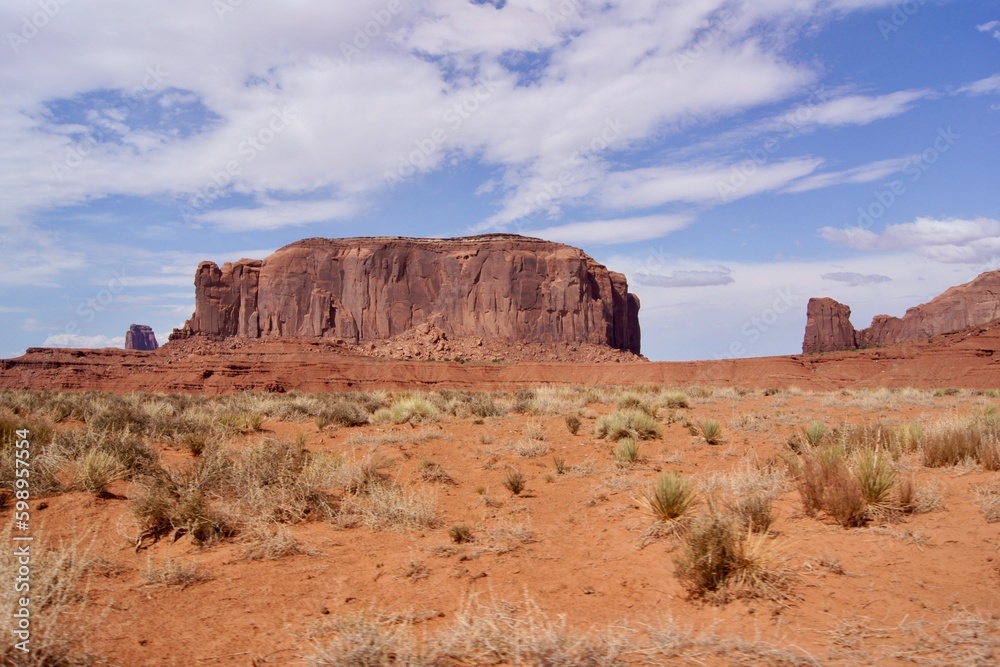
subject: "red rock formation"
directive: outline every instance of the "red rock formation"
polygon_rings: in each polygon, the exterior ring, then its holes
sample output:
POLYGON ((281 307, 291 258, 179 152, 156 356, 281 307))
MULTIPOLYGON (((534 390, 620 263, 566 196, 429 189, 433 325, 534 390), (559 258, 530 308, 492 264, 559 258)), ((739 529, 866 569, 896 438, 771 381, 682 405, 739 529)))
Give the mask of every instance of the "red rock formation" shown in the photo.
POLYGON ((803 353, 850 350, 856 347, 856 332, 850 321, 851 311, 849 307, 830 298, 811 298, 807 306, 807 321, 803 346, 803 353))
POLYGON ((883 346, 926 338, 989 322, 1000 317, 1000 270, 982 274, 969 283, 953 287, 926 303, 908 309, 902 318, 885 315, 874 316, 870 327, 855 332, 849 321, 850 309, 846 306, 828 298, 810 300, 808 307, 806 333, 803 345, 803 353, 853 349, 859 347, 883 346))
POLYGON ((147 325, 132 324, 126 334, 126 340, 125 349, 130 350, 150 351, 158 349, 158 345, 152 328, 147 325))
POLYGON ((203 261, 196 274, 196 308, 194 316, 171 339, 193 335, 252 338, 338 338, 353 343, 388 339, 428 322, 451 336, 548 343, 571 342, 605 345, 639 354, 638 298, 629 293, 624 275, 609 271, 577 248, 536 239, 500 234, 454 239, 365 238, 349 239, 307 239, 284 247, 263 261, 244 260, 219 266, 203 261))

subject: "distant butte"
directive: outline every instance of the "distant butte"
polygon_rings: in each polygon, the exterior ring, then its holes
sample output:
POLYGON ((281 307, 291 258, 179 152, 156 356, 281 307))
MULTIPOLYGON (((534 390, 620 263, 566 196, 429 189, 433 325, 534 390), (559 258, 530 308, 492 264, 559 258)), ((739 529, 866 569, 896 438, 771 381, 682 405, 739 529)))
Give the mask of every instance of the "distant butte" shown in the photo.
POLYGON ((154 333, 151 327, 147 325, 132 324, 126 334, 125 350, 151 351, 157 350, 159 346, 154 333))
POLYGON ((807 321, 803 345, 803 353, 843 351, 915 341, 988 323, 1000 317, 1000 271, 985 272, 968 283, 951 288, 929 302, 908 309, 902 318, 878 314, 867 329, 855 330, 850 321, 851 311, 849 307, 830 298, 811 298, 807 307, 807 321))
POLYGON ((202 261, 195 276, 196 304, 194 316, 170 337, 174 340, 203 335, 211 339, 335 339, 350 344, 376 343, 416 331, 423 337, 456 339, 473 338, 525 343, 598 345, 640 354, 639 299, 630 292, 624 275, 610 271, 575 247, 506 233, 452 239, 423 239, 394 237, 335 239, 311 238, 285 246, 263 260, 245 259, 220 266, 202 261))

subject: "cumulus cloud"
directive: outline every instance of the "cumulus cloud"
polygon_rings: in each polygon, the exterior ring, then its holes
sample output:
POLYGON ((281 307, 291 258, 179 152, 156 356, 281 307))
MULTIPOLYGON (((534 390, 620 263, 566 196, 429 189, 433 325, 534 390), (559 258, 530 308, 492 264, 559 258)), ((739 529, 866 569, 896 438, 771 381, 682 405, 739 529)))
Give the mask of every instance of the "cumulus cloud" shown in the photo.
POLYGON ((638 272, 632 276, 639 286, 674 288, 687 287, 703 287, 729 285, 735 282, 730 270, 724 266, 711 270, 677 270, 665 275, 638 272))
POLYGON ((527 234, 549 240, 578 245, 613 245, 655 239, 684 228, 692 222, 692 216, 670 215, 651 216, 571 223, 537 230, 522 230, 527 234))
MULTIPOLYGON (((119 195, 142 197, 172 196, 224 230, 265 229, 353 216, 393 184, 469 159, 496 168, 499 176, 486 226, 503 227, 523 218, 559 216, 568 203, 602 198, 615 206, 626 193, 603 190, 607 174, 645 201, 663 200, 642 187, 644 179, 673 181, 691 166, 660 161, 661 174, 615 174, 614 155, 707 122, 794 98, 818 77, 815 68, 788 56, 784 45, 803 21, 825 20, 872 4, 858 0, 776 0, 763 4, 705 0, 676 3, 511 0, 505 4, 415 0, 392 14, 383 0, 303 5, 292 12, 273 3, 210 3, 176 0, 168 17, 154 6, 134 6, 121 0, 97 0, 86 5, 64 4, 38 37, 17 46, 13 65, 0 67, 0 86, 19 93, 0 100, 0 191, 19 195, 0 198, 0 218, 119 195), (246 209, 246 200, 283 200, 283 208, 246 209), (80 50, 80 35, 98 35, 111 30, 121 39, 91 41, 80 50), (316 210, 316 193, 329 193, 331 210, 316 210)), ((923 92, 902 91, 879 96, 826 101, 812 112, 819 124, 864 123, 906 111, 923 92)), ((736 197, 772 190, 814 168, 810 157, 761 166, 736 197)), ((711 202, 718 177, 728 178, 732 163, 724 160, 695 173, 692 194, 673 188, 666 200, 711 202)), ((0 21, 14 26, 37 5, 26 0, 0 6, 0 21)))
POLYGON ((825 227, 818 230, 821 237, 835 244, 865 251, 911 250, 923 256, 945 263, 977 263, 988 262, 1000 256, 1000 221, 987 218, 976 218, 971 220, 919 218, 913 222, 889 225, 880 234, 861 227, 839 228, 825 227))
POLYGON ((851 286, 859 286, 883 283, 892 281, 892 279, 886 276, 877 274, 864 274, 856 272, 833 272, 823 274, 821 277, 826 280, 841 282, 851 286))

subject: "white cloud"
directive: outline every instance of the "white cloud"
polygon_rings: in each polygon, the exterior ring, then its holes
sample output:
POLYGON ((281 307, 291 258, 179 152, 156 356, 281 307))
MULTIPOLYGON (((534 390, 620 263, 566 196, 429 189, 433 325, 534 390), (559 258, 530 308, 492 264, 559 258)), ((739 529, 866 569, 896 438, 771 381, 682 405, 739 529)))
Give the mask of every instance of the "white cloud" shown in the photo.
POLYGON ((795 126, 812 125, 836 126, 853 125, 866 125, 875 121, 900 115, 911 109, 915 102, 930 95, 931 91, 924 89, 899 91, 879 96, 849 95, 794 109, 783 116, 784 121, 795 126))
POLYGON ((864 251, 886 251, 909 250, 937 261, 948 263, 978 263, 989 262, 1000 256, 1000 221, 987 218, 963 219, 935 219, 921 217, 910 223, 890 225, 880 234, 860 227, 840 228, 823 227, 818 231, 821 237, 834 243, 864 251))
POLYGON ((654 250, 600 257, 601 261, 627 274, 631 291, 637 294, 642 305, 640 315, 643 337, 643 353, 654 359, 698 359, 795 354, 801 350, 808 298, 827 296, 851 306, 854 325, 864 328, 876 314, 903 315, 907 308, 927 301, 950 287, 972 280, 980 269, 918 258, 911 252, 885 252, 835 260, 790 260, 767 262, 723 261, 714 258, 680 259, 654 250), (644 285, 646 274, 710 274, 724 269, 733 280, 729 284, 679 286, 667 289, 644 285), (830 274, 872 275, 873 265, 883 275, 892 276, 892 281, 871 280, 860 284, 828 279, 830 274))
POLYGON ((985 32, 991 32, 993 37, 998 40, 1000 40, 1000 30, 996 29, 1000 27, 1000 21, 993 20, 983 24, 976 26, 978 31, 985 32))
POLYGON ((58 334, 47 337, 41 346, 46 347, 73 348, 103 348, 107 347, 124 348, 125 344, 125 336, 110 337, 105 335, 86 336, 77 334, 58 334))
POLYGON ((864 274, 856 272, 832 272, 821 275, 824 280, 830 280, 844 283, 851 286, 871 285, 880 283, 891 282, 892 279, 886 276, 878 274, 864 274))
POLYGON ((537 230, 521 230, 526 234, 550 240, 576 245, 607 245, 628 243, 659 238, 675 231, 682 229, 691 223, 693 218, 689 216, 672 215, 651 216, 571 223, 537 230))
POLYGON ((821 160, 810 158, 801 158, 777 162, 760 164, 752 160, 734 164, 717 164, 646 168, 612 173, 605 178, 598 195, 600 202, 608 207, 633 208, 650 207, 672 202, 718 202, 729 201, 780 188, 795 180, 811 173, 821 164, 821 160))
POLYGON ((912 162, 913 157, 905 157, 878 161, 841 171, 820 173, 797 180, 784 189, 785 192, 796 193, 844 184, 852 184, 872 182, 901 171, 912 162))
POLYGON ((959 88, 959 92, 975 95, 994 93, 1000 92, 1000 74, 996 74, 976 81, 963 87, 959 88))
POLYGON ((725 267, 711 270, 681 270, 673 271, 665 275, 636 272, 633 276, 638 285, 649 287, 665 287, 669 288, 684 287, 702 287, 728 285, 735 282, 731 275, 731 270, 725 267))
POLYGON ((359 206, 354 202, 338 200, 328 201, 266 201, 258 208, 232 208, 202 213, 197 216, 197 220, 211 223, 230 231, 261 230, 346 219, 358 212, 359 206))

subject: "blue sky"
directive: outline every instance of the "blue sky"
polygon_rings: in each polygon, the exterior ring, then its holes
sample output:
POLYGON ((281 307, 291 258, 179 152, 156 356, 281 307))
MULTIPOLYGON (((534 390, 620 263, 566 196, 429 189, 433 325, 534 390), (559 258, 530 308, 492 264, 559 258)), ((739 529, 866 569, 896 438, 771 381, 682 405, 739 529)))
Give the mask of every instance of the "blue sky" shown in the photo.
POLYGON ((896 314, 1000 264, 1000 2, 813 0, 397 0, 273 3, 230 0, 136 3, 123 0, 7 0, 0 9, 0 221, 1 357, 19 356, 28 345, 121 346, 129 323, 150 324, 162 341, 194 311, 193 274, 199 261, 261 257, 302 237, 384 235, 438 237, 509 231, 571 243, 627 277, 642 303, 643 351, 654 360, 682 360, 798 353, 809 296, 830 296, 851 305, 859 329, 878 313, 896 314))

